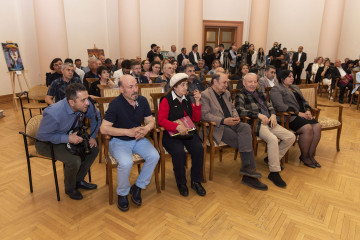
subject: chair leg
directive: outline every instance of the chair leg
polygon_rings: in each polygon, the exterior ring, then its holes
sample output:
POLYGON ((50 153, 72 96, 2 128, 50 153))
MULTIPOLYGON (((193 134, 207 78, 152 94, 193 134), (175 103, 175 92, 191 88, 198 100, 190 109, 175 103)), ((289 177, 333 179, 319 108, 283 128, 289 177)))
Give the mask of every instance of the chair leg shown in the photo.
POLYGON ((341 151, 340 150, 340 146, 339 148, 340 141, 341 131, 342 127, 339 127, 337 131, 337 137, 336 144, 337 152, 341 151))
POLYGON ((288 163, 288 156, 289 150, 288 150, 285 155, 285 163, 288 163))
POLYGON ((112 166, 111 162, 109 163, 108 161, 107 168, 108 183, 109 195, 109 205, 112 205, 113 203, 113 187, 112 170, 112 166))
POLYGON ((102 135, 100 134, 98 135, 99 147, 99 163, 103 162, 102 161, 103 155, 103 148, 102 139, 102 135))
POLYGON ((164 152, 161 152, 160 154, 161 158, 160 156, 161 164, 161 189, 164 190, 165 190, 165 156, 164 152))
POLYGON ((138 172, 139 175, 141 171, 141 164, 137 164, 138 172))
POLYGON ((223 149, 219 149, 219 161, 222 162, 222 157, 223 149))
POLYGON ((238 152, 236 148, 235 150, 234 157, 235 162, 236 161, 238 156, 238 152))
POLYGON ((91 174, 90 167, 88 173, 89 182, 91 182, 91 174))
POLYGON ((214 162, 215 148, 212 147, 210 151, 210 167, 209 180, 213 180, 213 174, 214 162))
POLYGON ((353 93, 351 96, 351 97, 349 105, 349 107, 351 107, 354 95, 353 93))
POLYGON ((57 196, 57 200, 60 201, 60 198, 59 189, 57 176, 56 165, 54 160, 52 160, 53 171, 54 175, 55 184, 57 196))
POLYGON ((157 193, 161 193, 159 181, 159 171, 160 163, 157 163, 157 164, 154 171, 155 178, 155 182, 157 191, 157 193))

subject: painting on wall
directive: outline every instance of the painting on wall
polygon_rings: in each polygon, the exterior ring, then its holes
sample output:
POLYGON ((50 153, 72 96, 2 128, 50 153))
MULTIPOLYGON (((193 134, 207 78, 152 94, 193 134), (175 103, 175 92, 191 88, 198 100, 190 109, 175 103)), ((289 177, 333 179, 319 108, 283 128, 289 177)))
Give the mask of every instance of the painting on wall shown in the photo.
POLYGON ((99 56, 104 55, 104 50, 102 49, 97 49, 93 48, 95 49, 87 49, 89 59, 90 57, 94 57, 99 58, 99 56))
POLYGON ((24 67, 21 58, 19 50, 18 44, 14 43, 2 43, 3 50, 7 66, 9 71, 19 71, 24 70, 24 67))

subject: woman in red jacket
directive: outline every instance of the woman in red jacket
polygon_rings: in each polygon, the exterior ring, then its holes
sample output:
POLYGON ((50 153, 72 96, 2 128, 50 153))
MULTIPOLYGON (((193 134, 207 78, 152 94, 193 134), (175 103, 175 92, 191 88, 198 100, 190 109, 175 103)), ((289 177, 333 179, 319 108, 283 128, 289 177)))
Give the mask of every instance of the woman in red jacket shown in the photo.
POLYGON ((205 196, 206 192, 201 183, 203 179, 202 173, 204 157, 204 151, 200 137, 197 134, 195 130, 191 131, 192 135, 189 135, 188 128, 173 121, 175 121, 188 115, 194 123, 200 121, 201 115, 201 108, 200 101, 201 95, 198 89, 194 91, 195 104, 193 104, 187 95, 188 91, 188 75, 184 73, 177 73, 170 80, 170 89, 167 95, 162 98, 159 105, 158 124, 168 130, 164 133, 163 144, 167 152, 172 156, 173 168, 177 184, 179 191, 182 196, 188 196, 188 189, 186 183, 186 175, 185 168, 187 155, 184 149, 184 146, 191 155, 192 162, 191 173, 191 186, 199 196, 205 196), (180 136, 172 137, 167 131, 176 131, 180 133, 180 136))

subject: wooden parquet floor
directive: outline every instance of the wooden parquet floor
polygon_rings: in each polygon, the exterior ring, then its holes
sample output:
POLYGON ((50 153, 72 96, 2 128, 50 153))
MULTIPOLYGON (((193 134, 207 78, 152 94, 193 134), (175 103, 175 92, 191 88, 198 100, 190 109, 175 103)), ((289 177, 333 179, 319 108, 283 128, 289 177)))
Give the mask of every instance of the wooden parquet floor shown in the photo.
MULTIPOLYGON (((238 173, 240 168, 240 159, 233 161, 233 150, 225 150, 222 163, 216 156, 214 180, 203 184, 207 191, 206 197, 198 197, 191 188, 189 197, 181 197, 177 190, 169 158, 166 163, 166 190, 156 194, 154 179, 143 193, 143 206, 137 207, 131 203, 129 212, 123 213, 114 205, 108 205, 108 189, 105 183, 105 165, 95 162, 92 167, 93 182, 98 184, 98 189, 94 191, 83 191, 84 199, 80 201, 70 200, 64 192, 62 163, 57 163, 61 200, 57 202, 51 163, 40 159, 32 159, 32 166, 34 193, 29 192, 28 176, 22 138, 18 133, 23 127, 21 113, 13 110, 11 102, 0 105, 7 117, 0 119, 0 239, 166 239, 320 239, 360 239, 360 163, 359 159, 360 141, 360 112, 344 103, 344 125, 341 138, 341 151, 337 153, 335 147, 336 131, 323 132, 316 157, 322 165, 322 169, 311 169, 299 163, 299 150, 297 145, 290 150, 289 161, 281 175, 288 184, 287 189, 280 189, 267 179, 268 169, 262 160, 266 156, 262 144, 256 158, 258 169, 263 175, 262 181, 270 186, 268 191, 258 191, 241 184, 241 177, 238 173)), ((336 117, 334 109, 322 111, 321 115, 336 117)), ((131 176, 131 184, 135 181, 138 172, 134 167, 131 176)), ((319 102, 334 104, 323 97, 319 102)), ((116 173, 114 169, 114 181, 116 184, 116 173)), ((207 157, 207 175, 209 163, 207 157)))

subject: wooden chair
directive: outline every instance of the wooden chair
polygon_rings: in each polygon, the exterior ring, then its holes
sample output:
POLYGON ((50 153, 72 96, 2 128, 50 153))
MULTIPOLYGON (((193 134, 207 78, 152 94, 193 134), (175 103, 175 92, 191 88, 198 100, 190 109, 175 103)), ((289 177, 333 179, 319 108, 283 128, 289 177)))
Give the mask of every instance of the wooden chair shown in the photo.
MULTIPOLYGON (((155 114, 157 125, 159 131, 158 140, 158 145, 160 153, 161 173, 161 189, 165 191, 165 159, 166 155, 170 155, 165 149, 163 146, 163 135, 166 130, 162 127, 158 127, 158 115, 160 99, 167 94, 165 93, 153 93, 149 94, 151 95, 153 102, 155 114)), ((206 146, 203 141, 204 154, 203 175, 203 182, 206 182, 205 170, 206 154, 206 146)), ((201 124, 200 122, 198 126, 201 124)), ((187 152, 186 148, 185 151, 187 152)))
POLYGON ((29 182, 30 187, 30 191, 32 194, 33 190, 31 170, 30 159, 35 157, 50 160, 52 161, 53 171, 55 183, 56 192, 57 196, 57 200, 60 201, 60 197, 58 183, 56 167, 56 161, 53 146, 53 144, 49 142, 46 142, 51 150, 51 154, 52 156, 51 158, 41 155, 36 151, 35 144, 36 141, 40 141, 34 136, 36 136, 39 126, 43 116, 41 115, 37 115, 29 119, 25 126, 25 132, 19 132, 23 137, 26 156, 27 162, 29 182))
POLYGON ((237 85, 239 81, 240 80, 229 80, 229 90, 230 92, 235 89, 237 89, 237 85))
MULTIPOLYGON (((351 107, 354 96, 355 94, 357 97, 357 110, 359 109, 360 99, 360 88, 358 88, 354 93, 353 95, 352 93, 350 104, 349 106, 351 107)), ((355 89, 356 85, 359 85, 359 83, 356 83, 356 74, 360 71, 353 71, 354 78, 354 82, 353 86, 355 89)))
POLYGON ((25 118, 24 109, 28 109, 30 114, 30 117, 32 117, 32 112, 31 110, 35 109, 39 109, 41 115, 43 109, 47 107, 49 105, 46 103, 44 103, 45 99, 45 97, 47 94, 48 89, 49 88, 44 85, 37 85, 37 86, 30 88, 29 91, 25 91, 19 94, 18 97, 19 98, 21 107, 24 124, 24 126, 26 126, 26 122, 25 118), (23 103, 22 98, 24 96, 26 97, 27 103, 23 103))
POLYGON ((154 106, 153 101, 151 95, 151 93, 164 93, 164 84, 162 83, 153 83, 151 84, 138 84, 138 89, 139 95, 141 95, 145 97, 147 99, 151 110, 153 114, 154 112, 154 106))
POLYGON ((100 96, 103 97, 116 97, 120 95, 120 91, 119 88, 111 88, 107 86, 99 85, 98 86, 100 90, 100 96))
POLYGON ((150 77, 150 78, 153 84, 154 82, 155 84, 155 81, 157 77, 150 77))
MULTIPOLYGON (((111 205, 113 202, 113 186, 112 169, 117 167, 117 163, 114 157, 110 154, 109 150, 109 142, 112 137, 108 135, 104 135, 104 140, 103 142, 104 146, 104 150, 106 169, 106 184, 108 184, 109 192, 109 204, 111 205)), ((100 113, 102 121, 109 104, 115 97, 103 97, 95 99, 99 105, 100 113)), ((133 163, 138 166, 138 170, 140 173, 140 165, 145 162, 141 156, 137 154, 133 154, 133 163)), ((155 182, 158 194, 161 192, 158 178, 159 166, 159 162, 155 168, 154 172, 155 176, 155 182)), ((158 149, 157 134, 159 130, 155 129, 150 133, 154 135, 153 136, 154 145, 156 149, 158 149)))

